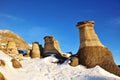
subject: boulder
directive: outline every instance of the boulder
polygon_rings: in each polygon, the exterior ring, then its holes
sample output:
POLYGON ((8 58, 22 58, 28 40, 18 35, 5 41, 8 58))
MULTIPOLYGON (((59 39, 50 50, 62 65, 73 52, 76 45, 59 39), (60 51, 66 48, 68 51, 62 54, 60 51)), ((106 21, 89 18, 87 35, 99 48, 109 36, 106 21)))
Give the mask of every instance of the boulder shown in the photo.
POLYGON ((107 47, 104 46, 100 41, 97 35, 94 30, 94 21, 85 21, 83 22, 79 22, 77 25, 78 29, 79 27, 80 35, 80 47, 77 53, 79 60, 79 64, 81 64, 89 68, 92 68, 96 66, 97 65, 98 65, 104 69, 118 76, 120 76, 120 70, 118 66, 114 63, 114 60, 112 54, 107 47))
POLYGON ((0 80, 6 80, 3 74, 0 72, 0 80))
POLYGON ((15 59, 12 59, 11 62, 12 62, 12 66, 15 68, 21 68, 22 66, 20 62, 15 59))
POLYGON ((72 57, 70 61, 72 61, 68 64, 74 67, 78 66, 79 64, 79 60, 77 56, 73 56, 75 57, 72 57))
POLYGON ((0 66, 5 66, 5 61, 0 59, 0 66))

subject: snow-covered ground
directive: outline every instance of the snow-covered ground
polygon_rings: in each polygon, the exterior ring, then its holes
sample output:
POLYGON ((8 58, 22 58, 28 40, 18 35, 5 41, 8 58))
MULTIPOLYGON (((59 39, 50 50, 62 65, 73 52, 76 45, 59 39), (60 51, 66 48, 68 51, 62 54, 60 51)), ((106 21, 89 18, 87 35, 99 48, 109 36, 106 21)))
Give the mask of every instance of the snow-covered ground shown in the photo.
POLYGON ((52 63, 57 61, 57 59, 53 57, 48 57, 41 59, 26 59, 22 61, 21 62, 21 63, 23 67, 19 69, 14 69, 11 64, 10 60, 11 58, 2 52, 0 50, 0 59, 3 59, 6 63, 7 65, 4 67, 0 67, 0 72, 2 72, 7 79, 8 80, 120 80, 120 77, 118 77, 106 71, 100 67, 98 66, 95 67, 90 69, 86 69, 84 66, 80 65, 76 67, 71 67, 67 62, 61 65, 59 65, 54 63, 52 63))

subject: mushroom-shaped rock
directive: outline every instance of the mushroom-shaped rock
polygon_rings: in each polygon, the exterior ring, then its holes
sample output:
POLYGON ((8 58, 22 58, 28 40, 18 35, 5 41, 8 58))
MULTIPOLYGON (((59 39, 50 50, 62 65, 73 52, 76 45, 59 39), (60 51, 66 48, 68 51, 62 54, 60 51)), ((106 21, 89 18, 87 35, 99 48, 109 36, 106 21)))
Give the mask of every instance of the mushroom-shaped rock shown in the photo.
POLYGON ((100 41, 97 35, 94 30, 94 21, 86 21, 82 22, 78 22, 77 26, 79 30, 80 34, 80 47, 77 53, 79 59, 79 63, 88 67, 89 68, 95 67, 97 65, 101 66, 101 67, 110 72, 116 75, 120 76, 120 69, 114 62, 114 60, 112 54, 109 50, 109 49, 104 46, 103 45, 100 41))

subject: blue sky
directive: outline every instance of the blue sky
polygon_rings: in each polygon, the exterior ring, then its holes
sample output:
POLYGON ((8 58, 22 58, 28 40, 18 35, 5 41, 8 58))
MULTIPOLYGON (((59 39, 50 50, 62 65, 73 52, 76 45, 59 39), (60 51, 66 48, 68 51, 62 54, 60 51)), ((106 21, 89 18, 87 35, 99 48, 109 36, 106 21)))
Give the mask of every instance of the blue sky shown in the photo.
POLYGON ((95 30, 99 37, 102 43, 110 49, 113 54, 116 63, 120 65, 120 30, 120 0, 0 0, 0 29, 6 29, 11 30, 16 33, 18 34, 29 43, 31 44, 32 42, 37 41, 44 46, 44 42, 43 37, 47 35, 51 35, 53 36, 59 41, 61 49, 63 52, 67 52, 71 51, 75 54, 78 50, 79 46, 79 33, 77 27, 75 26, 77 22, 87 20, 94 20, 95 22, 95 30))

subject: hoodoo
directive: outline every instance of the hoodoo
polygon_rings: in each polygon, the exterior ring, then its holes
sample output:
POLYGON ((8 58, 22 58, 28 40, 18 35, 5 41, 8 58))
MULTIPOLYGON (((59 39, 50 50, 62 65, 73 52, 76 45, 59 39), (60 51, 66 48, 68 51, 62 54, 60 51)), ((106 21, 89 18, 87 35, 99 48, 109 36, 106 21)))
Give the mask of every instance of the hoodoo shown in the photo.
POLYGON ((40 54, 42 54, 40 52, 39 43, 37 42, 33 42, 32 45, 31 58, 40 58, 40 54))
POLYGON ((58 41, 52 36, 45 36, 44 39, 45 42, 44 47, 43 54, 44 56, 48 56, 52 54, 57 54, 61 55, 62 53, 61 49, 60 49, 58 41))
POLYGON ((101 66, 101 67, 110 72, 116 75, 120 76, 120 70, 118 66, 114 63, 114 58, 113 60, 112 54, 107 47, 104 46, 100 41, 97 35, 94 30, 94 21, 84 21, 82 22, 78 22, 77 25, 78 28, 80 33, 80 47, 77 53, 79 61, 79 64, 85 65, 86 67, 91 68, 96 66, 97 65, 101 66))

